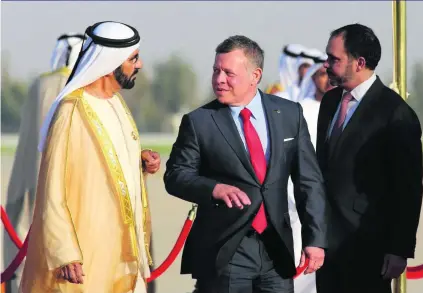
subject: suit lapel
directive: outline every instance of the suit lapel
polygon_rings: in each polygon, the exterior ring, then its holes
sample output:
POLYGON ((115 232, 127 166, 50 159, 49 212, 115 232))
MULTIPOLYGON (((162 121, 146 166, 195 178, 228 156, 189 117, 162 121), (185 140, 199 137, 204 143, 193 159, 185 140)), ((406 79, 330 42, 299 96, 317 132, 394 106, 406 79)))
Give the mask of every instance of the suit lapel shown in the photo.
POLYGON ((269 135, 270 153, 270 157, 269 162, 267 166, 267 170, 265 179, 264 183, 271 181, 272 176, 274 172, 277 168, 274 167, 278 166, 278 160, 281 156, 283 152, 283 140, 284 142, 283 127, 284 123, 283 122, 284 113, 277 104, 272 103, 272 100, 265 94, 260 91, 262 98, 262 102, 267 122, 267 126, 269 135))
POLYGON ((233 120, 229 107, 219 104, 219 108, 212 114, 212 116, 217 126, 225 139, 231 147, 248 172, 249 172, 257 183, 259 183, 258 179, 255 173, 246 150, 234 121, 233 120))
POLYGON ((330 158, 334 157, 343 147, 348 138, 354 134, 358 130, 362 128, 359 126, 367 125, 374 119, 373 114, 374 107, 373 106, 380 96, 379 94, 381 89, 383 88, 383 84, 378 77, 376 80, 363 97, 360 103, 351 117, 343 131, 340 136, 336 144, 333 148, 330 154, 330 158))

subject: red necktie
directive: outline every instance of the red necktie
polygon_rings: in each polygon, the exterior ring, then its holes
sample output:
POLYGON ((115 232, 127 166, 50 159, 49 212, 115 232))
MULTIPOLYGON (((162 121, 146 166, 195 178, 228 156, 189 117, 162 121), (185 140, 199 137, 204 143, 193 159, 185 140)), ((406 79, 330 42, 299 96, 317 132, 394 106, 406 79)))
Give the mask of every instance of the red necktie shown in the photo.
MULTIPOLYGON (((245 139, 249 152, 251 162, 254 169, 257 177, 261 185, 265 179, 267 166, 265 156, 261 142, 259 137, 255 129, 250 120, 252 114, 250 110, 245 108, 240 112, 243 122, 243 126, 245 139)), ((266 218, 264 205, 262 202, 257 214, 253 220, 252 227, 260 234, 266 229, 267 225, 267 220, 266 218)))

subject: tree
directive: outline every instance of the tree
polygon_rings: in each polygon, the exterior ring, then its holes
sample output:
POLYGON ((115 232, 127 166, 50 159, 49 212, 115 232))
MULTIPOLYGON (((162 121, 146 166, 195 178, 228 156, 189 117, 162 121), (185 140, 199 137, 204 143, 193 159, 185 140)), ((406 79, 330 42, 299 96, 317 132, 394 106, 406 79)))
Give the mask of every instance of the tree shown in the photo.
POLYGON ((172 123, 173 116, 192 108, 198 104, 198 90, 196 76, 190 65, 183 61, 181 57, 174 54, 173 53, 168 60, 161 63, 156 64, 154 68, 154 78, 151 87, 154 100, 158 107, 162 110, 164 115, 160 117, 162 124, 161 131, 169 131, 173 130, 172 123))
POLYGON ((172 54, 169 59, 155 65, 154 68, 154 77, 151 81, 143 70, 138 73, 134 88, 123 93, 125 99, 141 132, 167 132, 175 130, 175 121, 179 119, 182 113, 186 112, 199 105, 196 76, 190 65, 185 62, 178 55, 172 54))
POLYGON ((140 132, 159 132, 161 129, 161 124, 163 112, 158 106, 156 102, 153 97, 151 89, 151 81, 148 77, 145 72, 141 70, 137 75, 137 77, 134 88, 130 90, 124 90, 123 95, 127 104, 131 111, 138 128, 140 132))
POLYGON ((14 80, 9 74, 8 68, 9 68, 8 60, 7 56, 2 56, 3 64, 2 62, 1 83, 1 132, 17 132, 19 129, 21 112, 21 108, 24 102, 27 97, 28 91, 28 84, 24 82, 14 80))

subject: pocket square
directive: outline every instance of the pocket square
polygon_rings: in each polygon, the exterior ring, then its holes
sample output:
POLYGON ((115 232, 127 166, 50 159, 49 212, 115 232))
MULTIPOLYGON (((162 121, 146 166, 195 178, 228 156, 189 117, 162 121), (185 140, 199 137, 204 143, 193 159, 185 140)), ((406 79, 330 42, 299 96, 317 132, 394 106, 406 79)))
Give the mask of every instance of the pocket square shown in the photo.
POLYGON ((290 141, 294 139, 295 138, 288 138, 284 139, 284 142, 290 141))

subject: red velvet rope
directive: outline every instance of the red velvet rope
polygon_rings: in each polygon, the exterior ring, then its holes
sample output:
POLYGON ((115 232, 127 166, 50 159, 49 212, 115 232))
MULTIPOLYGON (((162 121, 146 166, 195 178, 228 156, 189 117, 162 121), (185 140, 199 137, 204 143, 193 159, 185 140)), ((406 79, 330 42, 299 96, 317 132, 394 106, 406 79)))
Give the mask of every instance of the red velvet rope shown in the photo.
POLYGON ((1 282, 3 283, 9 281, 13 276, 17 269, 20 265, 25 257, 27 253, 28 244, 29 236, 29 231, 28 233, 22 247, 21 247, 19 251, 12 262, 11 263, 1 275, 1 282))
MULTIPOLYGON (((147 282, 151 282, 163 274, 170 266, 174 261, 180 252, 187 238, 193 223, 193 221, 187 218, 181 232, 171 252, 162 264, 152 272, 150 278, 147 279, 147 282)), ((303 266, 296 268, 296 274, 294 277, 294 279, 304 272, 310 262, 307 258, 303 266)))
POLYGON ((12 225, 8 216, 3 207, 4 206, 0 206, 1 210, 1 219, 9 236, 18 249, 19 249, 22 247, 22 243, 12 225))
POLYGON ((422 279, 423 277, 423 263, 422 265, 410 267, 407 267, 406 271, 406 275, 407 279, 422 279))
POLYGON ((151 282, 157 278, 165 272, 170 266, 174 261, 181 250, 189 233, 192 226, 193 222, 191 219, 187 218, 182 229, 178 238, 173 248, 168 256, 162 264, 152 272, 150 278, 147 279, 147 282, 151 282))
MULTIPOLYGON (((16 246, 20 250, 12 262, 1 275, 1 283, 9 281, 25 257, 27 252, 28 241, 29 237, 29 231, 23 244, 22 243, 12 225, 3 207, 0 205, 1 213, 1 219, 9 236, 16 246)), ((147 282, 151 282, 163 274, 170 266, 174 261, 180 252, 188 236, 193 224, 191 217, 188 217, 185 222, 183 227, 177 240, 169 255, 161 265, 152 272, 150 278, 147 279, 147 282)), ((423 279, 423 265, 418 265, 420 266, 407 267, 406 272, 407 279, 423 279)), ((309 260, 307 258, 304 265, 296 269, 296 273, 294 279, 303 273, 309 264, 309 260)))

